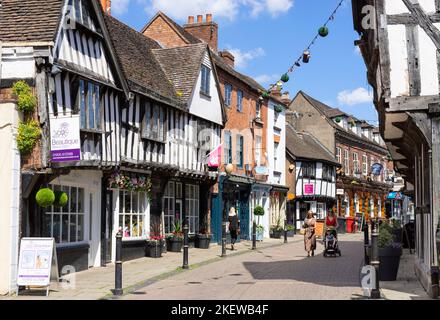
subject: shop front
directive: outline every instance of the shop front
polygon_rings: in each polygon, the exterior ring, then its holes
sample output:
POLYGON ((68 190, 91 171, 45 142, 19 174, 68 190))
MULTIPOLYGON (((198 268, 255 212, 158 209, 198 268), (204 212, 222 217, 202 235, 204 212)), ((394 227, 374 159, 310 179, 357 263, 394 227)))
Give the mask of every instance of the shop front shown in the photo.
POLYGON ((212 241, 214 242, 221 243, 222 237, 222 222, 227 220, 228 214, 231 207, 234 207, 240 220, 240 234, 239 239, 247 240, 251 239, 251 230, 250 226, 251 222, 250 207, 250 201, 254 180, 250 178, 234 175, 221 175, 219 179, 217 191, 212 194, 212 211, 211 223, 212 241))
POLYGON ((296 215, 296 227, 298 231, 303 224, 309 210, 313 211, 317 220, 321 220, 325 219, 328 210, 332 208, 336 203, 336 198, 326 197, 303 196, 295 199, 296 215))
MULTIPOLYGON (((256 183, 252 185, 252 191, 250 199, 250 212, 251 216, 249 230, 252 234, 252 228, 253 221, 264 228, 263 237, 265 238, 269 238, 270 226, 270 197, 271 185, 260 183, 256 183), (254 209, 258 206, 263 207, 265 213, 263 216, 257 217, 254 216, 254 209)), ((253 238, 251 233, 250 238, 253 238)))

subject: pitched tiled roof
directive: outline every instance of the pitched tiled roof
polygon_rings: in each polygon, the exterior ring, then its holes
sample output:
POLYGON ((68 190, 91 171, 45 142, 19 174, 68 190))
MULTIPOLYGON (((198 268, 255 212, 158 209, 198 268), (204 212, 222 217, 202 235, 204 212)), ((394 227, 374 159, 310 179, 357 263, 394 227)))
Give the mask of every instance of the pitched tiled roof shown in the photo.
POLYGON ((202 61, 207 49, 207 44, 201 43, 202 44, 197 44, 180 47, 164 49, 157 49, 151 50, 160 64, 170 82, 173 84, 176 91, 183 101, 187 102, 191 96, 195 85, 198 78, 202 61))
POLYGON ((329 118, 332 118, 340 116, 346 116, 348 117, 349 115, 342 111, 336 108, 333 108, 315 99, 302 91, 298 92, 303 95, 308 101, 323 113, 329 118))
POLYGON ((2 0, 0 7, 0 41, 11 42, 22 41, 31 42, 51 42, 55 40, 56 31, 58 26, 61 15, 61 11, 64 1, 60 0, 2 0))
POLYGON ((110 34, 111 40, 116 51, 118 59, 122 67, 124 73, 132 90, 136 90, 138 85, 172 101, 178 102, 179 98, 174 88, 168 80, 159 63, 152 52, 152 50, 160 48, 160 45, 155 41, 143 35, 109 15, 105 15, 105 20, 110 34))
POLYGON ((297 132, 290 124, 286 124, 286 148, 289 153, 295 157, 301 159, 315 160, 319 160, 335 164, 337 164, 336 159, 330 151, 326 148, 312 135, 308 133, 304 132, 297 132))

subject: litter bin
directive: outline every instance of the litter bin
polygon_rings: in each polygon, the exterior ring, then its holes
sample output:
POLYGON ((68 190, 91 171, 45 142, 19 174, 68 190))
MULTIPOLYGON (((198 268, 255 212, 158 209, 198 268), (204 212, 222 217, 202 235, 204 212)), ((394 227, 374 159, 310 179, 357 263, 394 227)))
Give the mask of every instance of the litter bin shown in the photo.
POLYGON ((346 219, 343 217, 338 217, 338 226, 339 224, 337 231, 340 234, 345 234, 346 232, 346 219))
POLYGON ((355 218, 353 217, 347 217, 346 220, 346 232, 348 233, 352 233, 356 232, 354 231, 355 227, 354 226, 355 222, 355 218))

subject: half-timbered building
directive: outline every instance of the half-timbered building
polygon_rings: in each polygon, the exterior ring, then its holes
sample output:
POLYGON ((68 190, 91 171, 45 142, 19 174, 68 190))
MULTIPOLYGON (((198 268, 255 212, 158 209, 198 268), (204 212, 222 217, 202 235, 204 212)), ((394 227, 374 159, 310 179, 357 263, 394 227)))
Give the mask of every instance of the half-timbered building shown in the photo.
POLYGON ((359 47, 368 69, 368 81, 374 89, 374 102, 380 118, 380 132, 389 149, 397 171, 403 176, 406 182, 405 193, 415 198, 416 248, 416 272, 423 285, 430 295, 436 298, 439 294, 439 264, 435 236, 439 221, 440 200, 438 196, 440 189, 440 171, 439 167, 440 149, 439 137, 440 123, 439 77, 440 23, 440 2, 436 0, 360 0, 352 1, 355 30, 359 33, 360 39, 356 43, 359 47))
POLYGON ((293 195, 289 200, 287 216, 287 220, 299 230, 303 223, 309 210, 315 211, 317 219, 323 219, 326 215, 327 211, 336 205, 336 168, 340 166, 332 152, 322 145, 319 140, 309 133, 296 131, 291 124, 286 124, 286 158, 287 176, 286 183, 289 187, 289 194, 293 195))
POLYGON ((5 206, 9 213, 1 225, 6 231, 8 254, 1 258, 2 266, 1 293, 14 290, 18 257, 18 244, 20 237, 54 237, 56 244, 59 269, 63 272, 63 266, 73 266, 76 272, 115 260, 115 235, 120 229, 123 233, 123 258, 127 260, 145 255, 145 240, 152 234, 158 235, 173 231, 173 222, 189 217, 190 234, 196 234, 209 216, 209 190, 218 178, 216 172, 209 171, 207 158, 211 151, 221 144, 221 129, 226 119, 211 51, 205 43, 174 50, 164 49, 157 43, 109 16, 109 1, 100 2, 96 0, 51 0, 47 2, 6 0, 0 4, 1 107, 6 111, 1 120, 10 131, 1 129, 8 161, 11 195, 5 206), (37 121, 40 138, 30 154, 19 154, 15 142, 20 119, 37 121), (17 110, 17 99, 11 89, 18 80, 26 81, 36 99, 36 111, 26 114, 17 110), (45 187, 67 194, 68 203, 62 206, 39 207, 36 200, 37 191, 45 187))

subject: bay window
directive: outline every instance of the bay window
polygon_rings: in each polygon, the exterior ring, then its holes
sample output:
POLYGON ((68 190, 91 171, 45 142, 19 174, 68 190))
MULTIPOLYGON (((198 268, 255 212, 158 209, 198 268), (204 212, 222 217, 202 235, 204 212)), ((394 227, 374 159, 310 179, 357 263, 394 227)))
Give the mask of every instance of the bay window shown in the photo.
POLYGON ((146 235, 145 224, 145 217, 147 210, 147 194, 144 192, 140 192, 120 190, 119 193, 119 226, 123 231, 123 238, 137 238, 142 237, 146 235))

